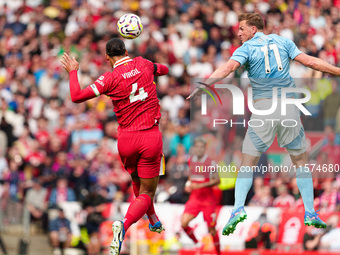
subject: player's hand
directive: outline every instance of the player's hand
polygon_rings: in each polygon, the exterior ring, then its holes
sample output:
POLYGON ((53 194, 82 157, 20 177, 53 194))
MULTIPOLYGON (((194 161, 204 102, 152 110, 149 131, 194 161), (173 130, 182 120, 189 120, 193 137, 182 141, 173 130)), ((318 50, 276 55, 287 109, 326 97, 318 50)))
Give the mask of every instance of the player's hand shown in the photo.
MULTIPOLYGON (((203 90, 198 88, 196 88, 186 99, 188 100, 192 98, 193 99, 194 99, 198 96, 200 96, 203 92, 203 90)), ((202 85, 198 86, 201 88, 205 88, 206 86, 205 84, 201 82, 197 82, 197 83, 202 85)))
POLYGON ((66 52, 63 55, 63 60, 61 60, 62 64, 63 64, 63 68, 69 73, 74 70, 78 70, 79 68, 79 63, 76 61, 75 57, 71 58, 66 52))
POLYGON ((202 187, 201 186, 199 183, 191 182, 190 187, 192 190, 198 189, 202 187))
POLYGON ((188 180, 185 185, 184 191, 187 193, 191 193, 192 191, 191 185, 191 181, 189 180, 188 180))

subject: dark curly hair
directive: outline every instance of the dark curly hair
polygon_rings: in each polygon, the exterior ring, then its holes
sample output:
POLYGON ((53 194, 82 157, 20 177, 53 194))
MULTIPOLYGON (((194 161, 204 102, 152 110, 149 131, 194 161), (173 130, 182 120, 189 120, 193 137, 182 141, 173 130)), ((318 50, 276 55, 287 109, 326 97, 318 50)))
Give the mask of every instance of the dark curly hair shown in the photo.
POLYGON ((121 39, 117 38, 112 38, 114 39, 109 40, 106 45, 106 53, 109 57, 120 56, 124 56, 126 51, 126 48, 124 43, 121 39))

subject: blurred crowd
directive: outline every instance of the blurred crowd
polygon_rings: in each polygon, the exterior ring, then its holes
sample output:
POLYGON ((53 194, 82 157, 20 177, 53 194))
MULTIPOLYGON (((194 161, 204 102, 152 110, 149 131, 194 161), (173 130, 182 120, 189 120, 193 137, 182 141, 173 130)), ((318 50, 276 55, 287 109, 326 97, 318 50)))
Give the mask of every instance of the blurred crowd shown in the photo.
MULTIPOLYGON (((99 215, 102 209, 101 204, 119 199, 130 201, 133 197, 130 187, 130 177, 121 164, 117 151, 117 121, 109 98, 99 97, 82 104, 74 104, 70 99, 67 74, 61 67, 60 59, 64 51, 76 57, 80 64, 79 79, 82 86, 88 86, 103 73, 111 69, 105 58, 105 43, 114 36, 118 36, 115 22, 125 13, 132 12, 140 15, 144 28, 143 34, 135 40, 125 40, 129 55, 133 57, 141 55, 149 60, 169 65, 169 75, 156 80, 162 112, 160 126, 164 139, 164 152, 166 159, 166 176, 162 177, 156 196, 157 202, 184 203, 189 196, 183 192, 188 175, 188 162, 190 147, 190 102, 184 98, 190 94, 190 78, 206 78, 218 67, 225 63, 240 44, 237 37, 239 13, 256 11, 264 17, 266 24, 264 32, 278 34, 292 39, 302 51, 321 58, 332 64, 340 65, 340 1, 323 0, 279 1, 231 1, 213 0, 203 1, 181 0, 143 0, 139 1, 99 0, 29 0, 6 1, 0 0, 0 185, 1 211, 5 208, 10 219, 25 201, 33 217, 47 222, 46 213, 47 208, 58 208, 58 204, 64 201, 81 201, 90 221, 100 222, 99 215)), ((306 106, 313 114, 312 118, 303 119, 306 131, 324 131, 324 146, 315 158, 317 164, 326 163, 340 164, 340 87, 338 81, 328 76, 308 69, 294 61, 291 66, 291 76, 302 81, 299 86, 304 86, 312 92, 312 98, 306 106)), ((301 199, 295 181, 279 178, 270 182, 260 177, 255 179, 252 195, 248 205, 287 207, 302 207, 301 199)), ((315 205, 325 211, 339 211, 340 193, 340 178, 334 174, 325 181, 315 179, 316 196, 315 205)), ((245 129, 229 128, 220 132, 219 152, 224 154, 223 159, 226 163, 239 164, 240 150, 245 129)), ((221 204, 232 204, 234 181, 222 184, 221 204)), ((246 78, 244 69, 240 68, 231 77, 246 78)), ((97 231, 96 223, 88 227, 90 234, 97 231)), ((264 155, 263 161, 268 163, 264 155)))

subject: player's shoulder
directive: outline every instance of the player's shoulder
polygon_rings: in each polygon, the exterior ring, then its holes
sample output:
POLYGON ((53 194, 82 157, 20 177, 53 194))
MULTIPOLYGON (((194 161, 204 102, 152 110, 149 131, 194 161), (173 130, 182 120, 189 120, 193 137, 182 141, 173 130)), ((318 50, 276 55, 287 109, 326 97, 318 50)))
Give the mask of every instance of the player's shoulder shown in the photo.
POLYGON ((98 78, 96 81, 98 83, 108 82, 112 80, 113 78, 113 72, 110 72, 108 71, 104 73, 99 77, 98 78))
POLYGON ((291 42, 293 41, 288 38, 275 34, 269 34, 268 37, 275 41, 277 43, 283 44, 284 45, 291 42))
POLYGON ((268 34, 267 36, 270 38, 284 40, 285 37, 283 37, 277 34, 268 34))
POLYGON ((149 60, 140 56, 136 57, 133 59, 134 62, 140 64, 138 65, 150 66, 152 65, 153 67, 153 63, 149 60))
POLYGON ((137 59, 137 61, 145 63, 151 65, 153 65, 153 62, 147 59, 140 56, 135 58, 137 59))

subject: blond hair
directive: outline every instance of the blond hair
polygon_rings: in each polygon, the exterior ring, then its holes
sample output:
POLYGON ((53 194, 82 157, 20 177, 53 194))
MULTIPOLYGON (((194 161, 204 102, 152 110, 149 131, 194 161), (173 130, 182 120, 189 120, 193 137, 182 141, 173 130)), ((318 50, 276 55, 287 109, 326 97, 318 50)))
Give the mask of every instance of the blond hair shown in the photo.
POLYGON ((240 22, 246 20, 246 24, 249 26, 254 26, 259 30, 263 30, 264 26, 264 21, 262 17, 257 13, 243 13, 238 16, 239 23, 240 22))

